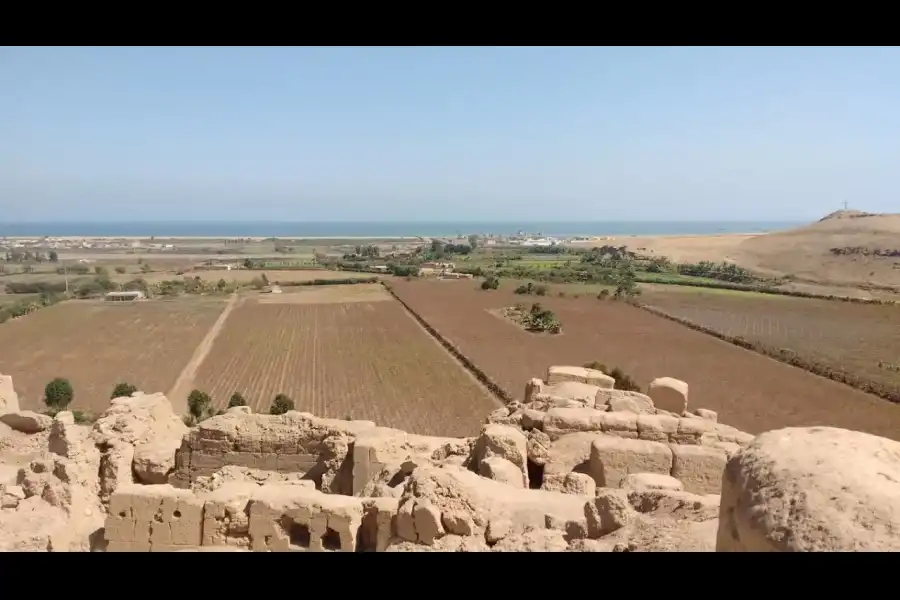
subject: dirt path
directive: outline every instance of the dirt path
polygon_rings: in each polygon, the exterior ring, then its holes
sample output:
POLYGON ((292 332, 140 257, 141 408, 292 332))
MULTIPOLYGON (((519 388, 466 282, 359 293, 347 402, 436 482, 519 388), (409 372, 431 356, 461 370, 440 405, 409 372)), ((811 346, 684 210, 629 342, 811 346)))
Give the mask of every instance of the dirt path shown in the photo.
POLYGON ((191 358, 182 371, 167 395, 176 414, 184 414, 187 410, 187 397, 192 388, 196 373, 202 363, 212 348, 215 341, 232 311, 240 302, 239 296, 235 293, 229 300, 226 306, 206 335, 196 348, 191 358))

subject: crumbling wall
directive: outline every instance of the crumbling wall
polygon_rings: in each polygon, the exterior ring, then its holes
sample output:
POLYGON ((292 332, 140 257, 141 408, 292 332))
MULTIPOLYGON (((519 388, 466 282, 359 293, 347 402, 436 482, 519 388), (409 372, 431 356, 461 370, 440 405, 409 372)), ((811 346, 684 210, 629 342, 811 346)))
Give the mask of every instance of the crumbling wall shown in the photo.
POLYGON ((160 393, 115 399, 93 428, 76 425, 70 412, 52 418, 20 412, 7 414, 3 421, 46 443, 46 450, 23 468, 0 468, 0 550, 200 551, 496 551, 771 550, 900 548, 894 493, 877 480, 895 473, 900 452, 895 442, 851 432, 821 428, 780 430, 757 438, 720 423, 712 410, 687 411, 688 385, 665 377, 654 381, 650 395, 615 390, 608 375, 580 367, 554 366, 545 380, 531 379, 523 399, 490 413, 482 430, 473 438, 441 438, 417 435, 361 421, 323 419, 294 411, 278 416, 253 414, 239 406, 188 431, 160 393))
POLYGON ((346 421, 316 418, 310 414, 293 411, 278 416, 248 414, 242 411, 229 411, 229 413, 206 420, 183 437, 181 444, 175 455, 175 470, 170 482, 177 487, 188 488, 199 477, 208 476, 228 465, 283 472, 301 473, 317 482, 317 486, 333 493, 346 494, 353 493, 352 468, 347 458, 355 434, 375 427, 374 423, 366 421, 346 421))
POLYGON ((12 412, 18 412, 20 409, 18 396, 13 386, 12 376, 0 374, 0 415, 12 412))
MULTIPOLYGON (((618 488, 628 475, 645 473, 665 475, 679 479, 687 491, 702 494, 718 493, 726 460, 755 437, 718 422, 718 414, 707 410, 687 411, 688 385, 668 377, 654 380, 650 394, 679 414, 657 407, 651 395, 612 389, 612 378, 596 370, 579 367, 553 366, 548 371, 547 380, 533 379, 526 384, 524 402, 513 402, 491 414, 476 447, 493 444, 490 428, 503 426, 523 431, 527 457, 526 472, 534 470, 529 483, 541 482, 535 487, 556 491, 583 489, 587 481, 578 475, 590 477, 598 488, 618 488)), ((482 474, 493 479, 510 479, 509 469, 482 469, 482 474)))

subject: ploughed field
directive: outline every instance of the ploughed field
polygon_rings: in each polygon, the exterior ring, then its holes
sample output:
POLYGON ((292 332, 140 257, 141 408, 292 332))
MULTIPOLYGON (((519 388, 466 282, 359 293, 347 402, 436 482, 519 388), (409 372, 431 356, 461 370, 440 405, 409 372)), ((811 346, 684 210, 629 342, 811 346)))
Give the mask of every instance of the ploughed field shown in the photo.
POLYGON ((148 392, 168 392, 196 348, 225 306, 224 298, 179 298, 174 300, 112 304, 101 301, 67 301, 0 325, 0 373, 12 375, 23 409, 42 410, 44 386, 56 376, 70 379, 75 392, 72 409, 98 413, 108 408, 111 390, 118 382, 129 382, 148 392))
POLYGON ((502 282, 499 291, 480 291, 477 281, 407 281, 398 278, 390 283, 395 294, 515 399, 521 399, 525 381, 546 372, 548 364, 581 364, 597 360, 610 367, 619 366, 645 388, 654 377, 672 376, 690 383, 690 406, 716 410, 724 422, 753 433, 789 426, 827 425, 869 432, 900 440, 900 408, 884 400, 749 351, 623 303, 591 297, 567 298, 514 295, 509 282, 502 282), (495 314, 497 308, 536 301, 555 312, 562 324, 562 335, 531 334, 495 314))
POLYGON ((645 290, 641 298, 643 303, 667 314, 731 337, 737 337, 772 348, 790 351, 805 360, 856 376, 895 393, 900 393, 900 307, 858 304, 844 302, 692 288, 645 290))
POLYGON ((284 294, 250 297, 232 311, 196 375, 192 386, 211 395, 217 407, 223 407, 234 392, 242 393, 255 413, 267 411, 277 393, 289 395, 298 410, 333 418, 363 419, 421 434, 455 436, 474 435, 487 415, 498 406, 486 390, 449 355, 408 313, 379 286, 358 285, 306 290, 284 294))

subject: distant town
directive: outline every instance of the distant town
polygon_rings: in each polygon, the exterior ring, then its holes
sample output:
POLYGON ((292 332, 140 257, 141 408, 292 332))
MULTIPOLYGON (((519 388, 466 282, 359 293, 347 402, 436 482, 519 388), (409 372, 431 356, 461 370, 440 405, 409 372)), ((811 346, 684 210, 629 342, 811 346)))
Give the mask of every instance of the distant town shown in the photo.
MULTIPOLYGON (((178 252, 184 245, 195 249, 200 238, 164 238, 164 241, 158 241, 153 237, 144 239, 97 237, 54 237, 47 236, 36 238, 22 238, 0 237, 0 247, 6 250, 51 250, 74 251, 83 250, 106 251, 178 252)), ((539 232, 534 234, 518 231, 516 235, 477 234, 481 245, 494 246, 549 247, 574 241, 602 240, 607 238, 586 236, 556 237, 546 236, 539 232)), ((287 238, 240 238, 243 243, 274 241, 287 238)), ((434 238, 452 242, 452 237, 434 238)), ((455 239, 465 239, 469 236, 460 236, 455 239)), ((432 238, 422 238, 422 241, 428 241, 432 238)))

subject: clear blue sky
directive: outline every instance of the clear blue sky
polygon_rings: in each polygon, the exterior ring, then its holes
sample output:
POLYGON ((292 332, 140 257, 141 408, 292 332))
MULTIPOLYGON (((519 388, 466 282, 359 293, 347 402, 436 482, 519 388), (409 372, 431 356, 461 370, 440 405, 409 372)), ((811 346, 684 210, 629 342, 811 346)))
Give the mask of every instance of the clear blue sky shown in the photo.
POLYGON ((414 220, 791 220, 817 218, 847 202, 871 211, 900 211, 900 48, 440 48, 436 47, 378 48, 78 48, 0 48, 0 218, 4 220, 414 220))

